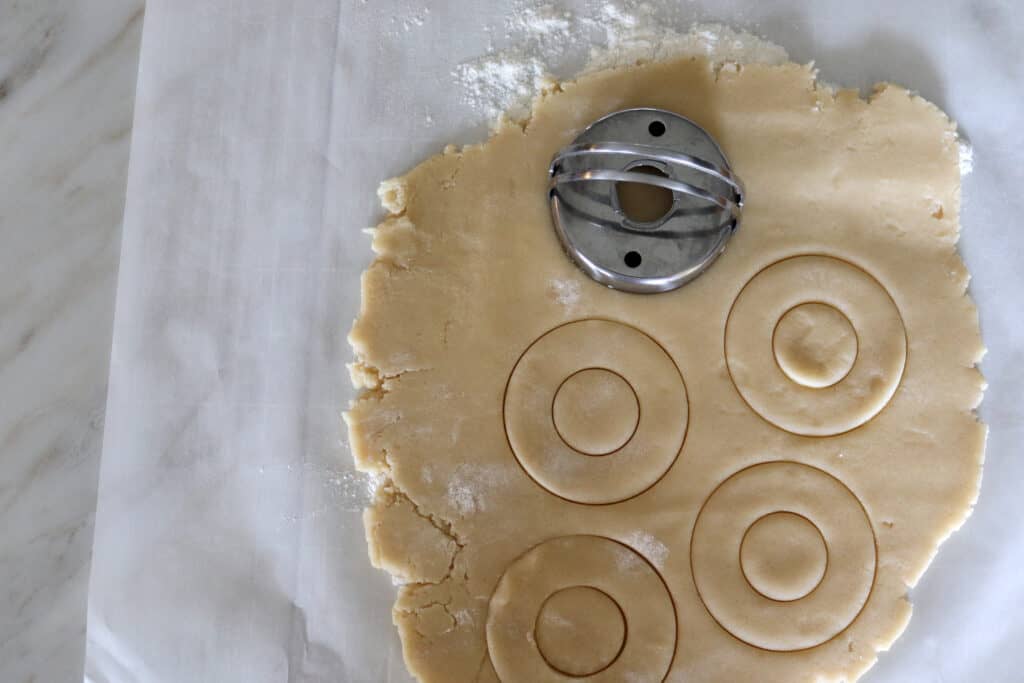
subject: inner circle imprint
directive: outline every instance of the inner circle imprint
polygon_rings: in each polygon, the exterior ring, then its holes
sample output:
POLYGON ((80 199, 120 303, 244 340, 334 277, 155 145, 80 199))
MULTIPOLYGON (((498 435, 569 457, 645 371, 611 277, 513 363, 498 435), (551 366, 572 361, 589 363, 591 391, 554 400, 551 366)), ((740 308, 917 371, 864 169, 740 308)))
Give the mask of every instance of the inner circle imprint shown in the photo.
POLYGON ((632 437, 638 426, 640 414, 638 399, 635 390, 623 377, 612 371, 602 368, 588 368, 579 371, 564 380, 556 391, 552 407, 552 418, 557 432, 564 442, 572 448, 587 455, 600 456, 611 454, 623 447, 632 437))
POLYGON ((503 409, 504 425, 513 454, 529 476, 547 491, 570 501, 588 504, 611 504, 637 496, 653 486, 671 468, 682 448, 688 425, 689 407, 685 384, 676 363, 655 340, 634 327, 622 323, 592 319, 567 323, 542 335, 526 349, 513 368, 506 387, 503 409))
POLYGON ((772 345, 775 358, 783 372, 793 381, 811 388, 823 388, 836 384, 848 375, 856 360, 858 345, 856 332, 848 318, 839 310, 826 304, 811 302, 797 305, 788 311, 779 319, 772 336, 772 345))
POLYGON ((774 461, 751 466, 728 477, 712 492, 700 510, 693 529, 690 552, 691 569, 699 597, 715 621, 736 638, 752 646, 771 651, 798 651, 821 645, 845 630, 859 615, 873 590, 877 559, 876 539, 868 516, 858 497, 839 479, 815 467, 791 461, 774 461), (781 543, 791 547, 772 547, 781 543))
POLYGON ((902 379, 907 357, 907 338, 903 320, 895 302, 880 282, 861 268, 841 259, 822 255, 793 256, 767 266, 750 279, 737 296, 727 317, 724 342, 727 368, 738 393, 753 411, 780 429, 803 436, 834 436, 860 427, 881 412, 894 395, 902 379))
POLYGON ((618 658, 626 643, 626 624, 622 609, 612 597, 598 589, 588 586, 575 586, 557 591, 545 600, 539 612, 535 629, 535 639, 542 656, 553 669, 574 677, 590 676, 607 668, 618 658))
POLYGON ((584 677, 595 683, 619 683, 631 676, 646 681, 662 681, 668 673, 675 655, 678 619, 673 599, 663 579, 648 559, 630 547, 610 538, 588 535, 554 537, 531 548, 506 567, 491 596, 487 609, 486 638, 488 655, 500 680, 536 683, 564 683, 567 677, 584 677))
POLYGON ((806 596, 816 588, 824 577, 828 562, 827 544, 819 529, 809 520, 797 514, 786 511, 769 513, 755 521, 746 531, 740 545, 740 564, 745 578, 754 590, 768 598, 782 602, 796 600, 806 596))

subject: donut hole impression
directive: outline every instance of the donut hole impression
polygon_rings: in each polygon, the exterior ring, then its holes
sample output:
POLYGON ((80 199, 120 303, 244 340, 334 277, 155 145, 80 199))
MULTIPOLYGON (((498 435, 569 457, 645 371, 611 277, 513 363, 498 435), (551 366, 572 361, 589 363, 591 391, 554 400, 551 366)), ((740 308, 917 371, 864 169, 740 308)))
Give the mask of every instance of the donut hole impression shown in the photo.
POLYGON ((841 311, 828 304, 813 302, 797 305, 786 312, 779 320, 772 338, 773 352, 780 368, 794 382, 812 388, 823 388, 838 383, 851 371, 857 356, 858 349, 857 335, 851 322, 841 311))
POLYGON ((535 625, 535 637, 537 646, 545 660, 556 671, 574 677, 590 676, 608 668, 618 658, 624 647, 626 638, 626 622, 621 608, 611 597, 602 591, 588 586, 575 586, 554 592, 542 605, 535 625))
POLYGON ((567 378, 556 391, 552 407, 552 418, 558 434, 567 445, 583 454, 597 456, 610 454, 624 446, 632 437, 638 427, 640 408, 635 391, 625 379, 615 372, 601 368, 588 368, 579 371, 567 378))
POLYGON ((741 541, 740 554, 740 565, 745 577, 752 588, 769 599, 780 601, 790 601, 800 599, 814 590, 824 577, 828 559, 827 545, 819 529, 811 522, 800 515, 788 512, 776 512, 760 518, 751 525, 741 541))

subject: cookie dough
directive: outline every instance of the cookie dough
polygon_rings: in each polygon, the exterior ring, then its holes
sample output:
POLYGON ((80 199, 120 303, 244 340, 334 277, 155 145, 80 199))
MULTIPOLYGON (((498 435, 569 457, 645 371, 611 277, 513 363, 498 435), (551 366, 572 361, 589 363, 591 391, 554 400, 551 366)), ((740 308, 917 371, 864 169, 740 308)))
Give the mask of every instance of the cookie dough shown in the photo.
POLYGON ((363 276, 363 306, 349 337, 356 355, 351 378, 364 391, 346 415, 357 466, 386 478, 365 518, 371 560, 401 582, 394 613, 409 670, 421 681, 592 681, 785 682, 857 679, 897 637, 911 618, 906 592, 921 576, 941 542, 967 518, 978 491, 986 431, 973 414, 985 385, 975 366, 983 352, 974 305, 965 295, 968 275, 957 253, 960 178, 955 126, 937 107, 899 87, 880 84, 868 99, 818 84, 810 65, 714 66, 698 58, 599 72, 551 87, 538 98, 528 121, 504 125, 486 143, 443 152, 380 188, 388 217, 373 231, 376 259, 363 276), (742 226, 718 261, 703 276, 671 293, 631 296, 588 280, 562 253, 548 214, 545 171, 553 155, 602 114, 639 106, 663 108, 693 119, 717 140, 748 188, 742 226))

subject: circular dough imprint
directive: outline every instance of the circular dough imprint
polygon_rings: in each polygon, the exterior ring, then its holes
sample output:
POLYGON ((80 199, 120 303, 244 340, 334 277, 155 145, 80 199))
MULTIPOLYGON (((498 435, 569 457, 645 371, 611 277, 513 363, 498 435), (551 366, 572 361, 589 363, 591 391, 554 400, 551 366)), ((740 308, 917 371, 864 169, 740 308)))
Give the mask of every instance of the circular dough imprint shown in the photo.
POLYGON ((714 619, 733 636, 754 647, 774 651, 793 651, 812 648, 828 641, 848 627, 861 612, 873 588, 877 561, 875 534, 861 502, 841 481, 820 469, 795 462, 775 461, 747 467, 724 480, 705 502, 695 522, 691 543, 691 566, 698 595, 714 619))
POLYGON ((857 336, 852 324, 841 311, 829 305, 820 303, 804 303, 796 306, 788 311, 779 319, 772 336, 773 351, 781 369, 793 381, 812 388, 825 388, 842 380, 853 367, 857 353, 857 336))
POLYGON ((576 586, 563 589, 549 596, 540 609, 535 628, 535 638, 541 654, 552 668, 575 677, 589 676, 604 670, 616 660, 625 645, 626 623, 621 607, 608 595, 598 589, 587 586, 576 586))
POLYGON ((684 382, 673 360, 658 343, 632 326, 604 320, 583 320, 562 325, 543 335, 526 350, 513 369, 507 385, 503 413, 510 446, 525 471, 546 490, 565 499, 586 504, 610 504, 634 497, 654 485, 672 466, 682 447, 688 423, 688 402, 684 382), (596 387, 603 396, 583 395, 596 387))
POLYGON ((552 409, 552 416, 555 427, 563 441, 572 448, 587 455, 601 456, 617 451, 631 439, 639 423, 640 412, 636 392, 626 380, 613 371, 602 368, 588 368, 577 372, 565 380, 556 391, 552 409))
POLYGON ((856 429, 878 414, 895 394, 906 364, 907 342, 902 318, 891 296, 874 277, 845 260, 823 255, 801 255, 781 260, 760 271, 744 286, 731 308, 725 330, 725 353, 731 379, 748 405, 764 419, 783 430, 806 436, 830 436, 856 429), (843 327, 848 323, 854 334, 853 341, 843 327), (807 324, 822 328, 805 334, 807 324))
POLYGON ((650 562, 631 548, 605 537, 581 535, 560 537, 543 542, 519 557, 506 569, 490 599, 486 628, 487 647, 493 667, 501 681, 540 683, 578 679, 597 682, 660 681, 667 675, 675 653, 677 616, 672 598, 660 575, 650 562), (590 637, 591 641, 565 637, 566 633, 590 637), (551 622, 571 621, 558 627, 551 622))
POLYGON ((804 597, 815 589, 824 577, 828 561, 827 545, 819 529, 811 522, 800 515, 789 512, 775 512, 762 517, 749 527, 745 533, 740 546, 740 563, 744 576, 753 589, 768 598, 779 601, 791 601, 804 597))

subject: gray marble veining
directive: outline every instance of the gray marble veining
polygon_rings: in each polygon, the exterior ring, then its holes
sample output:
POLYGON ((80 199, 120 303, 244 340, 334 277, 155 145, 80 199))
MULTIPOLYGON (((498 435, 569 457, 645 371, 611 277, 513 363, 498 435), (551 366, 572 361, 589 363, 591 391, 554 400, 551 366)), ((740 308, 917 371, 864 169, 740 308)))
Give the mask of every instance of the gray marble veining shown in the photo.
POLYGON ((0 1, 0 587, 0 680, 13 683, 82 680, 86 597, 105 401, 130 132, 143 4, 142 0, 106 0, 102 3, 67 0, 0 1))

